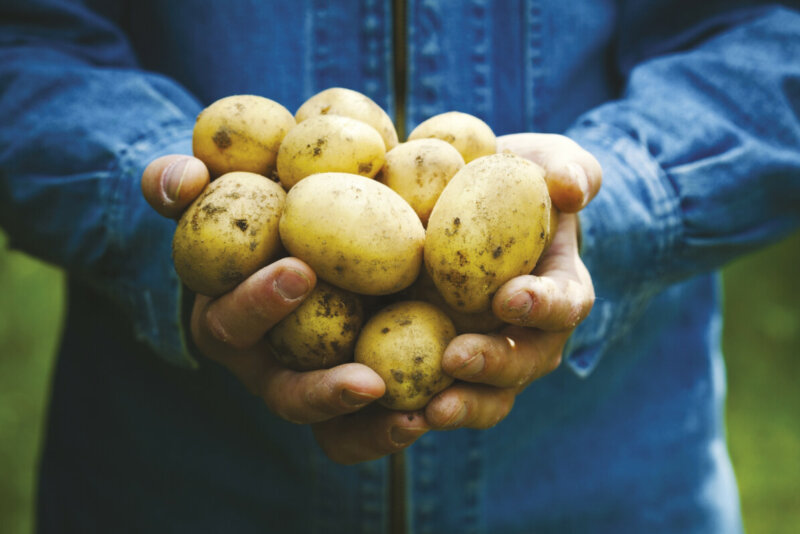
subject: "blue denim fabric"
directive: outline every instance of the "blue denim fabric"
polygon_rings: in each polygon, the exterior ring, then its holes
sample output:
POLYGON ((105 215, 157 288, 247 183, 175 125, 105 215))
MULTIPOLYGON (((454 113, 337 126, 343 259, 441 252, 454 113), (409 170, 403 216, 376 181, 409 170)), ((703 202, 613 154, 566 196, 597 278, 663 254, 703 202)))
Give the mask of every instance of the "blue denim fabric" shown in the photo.
MULTIPOLYGON (((565 132, 594 154, 604 167, 604 189, 582 214, 583 256, 597 288, 596 308, 570 339, 562 368, 531 385, 518 399, 509 417, 492 430, 429 433, 407 451, 408 521, 412 532, 736 532, 741 530, 735 481, 723 438, 724 365, 719 345, 719 293, 714 270, 729 260, 779 238, 798 226, 800 211, 800 19, 797 3, 718 1, 472 0, 468 2, 411 0, 407 3, 408 39, 407 130, 434 113, 455 109, 479 115, 499 134, 523 131, 565 132)), ((190 151, 191 125, 202 106, 231 93, 253 93, 273 98, 293 110, 307 97, 334 84, 361 90, 393 113, 392 3, 388 0, 279 2, 0 0, 0 222, 13 245, 66 268, 70 276, 68 318, 57 371, 42 470, 39 523, 41 532, 385 532, 388 524, 386 460, 350 467, 334 465, 318 450, 308 429, 278 420, 218 366, 188 353, 181 329, 181 291, 169 258, 173 224, 156 216, 142 199, 138 181, 145 164, 162 154, 190 151)))

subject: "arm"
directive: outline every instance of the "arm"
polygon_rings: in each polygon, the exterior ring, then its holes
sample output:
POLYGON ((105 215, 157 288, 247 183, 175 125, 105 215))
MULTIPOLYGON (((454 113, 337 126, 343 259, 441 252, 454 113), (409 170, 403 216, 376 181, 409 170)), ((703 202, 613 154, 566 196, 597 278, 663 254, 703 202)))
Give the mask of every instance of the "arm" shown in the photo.
MULTIPOLYGON (((719 268, 729 260, 782 237, 799 225, 800 211, 800 13, 782 8, 761 8, 714 15, 680 31, 671 29, 662 35, 622 32, 630 37, 620 44, 620 63, 628 80, 624 98, 588 113, 567 133, 599 158, 607 178, 602 192, 581 215, 583 230, 583 258, 593 276, 599 298, 589 319, 578 328, 568 347, 568 362, 578 374, 586 374, 596 365, 608 346, 618 339, 652 296, 674 282, 719 268)), ((630 21, 647 26, 638 13, 631 15, 630 21)), ((647 16, 664 16, 656 11, 647 16)))
POLYGON ((172 225, 154 214, 144 202, 139 189, 139 178, 146 163, 164 153, 190 153, 193 120, 200 107, 193 97, 172 81, 157 75, 140 71, 122 34, 111 23, 73 2, 45 6, 45 2, 3 2, 0 7, 0 117, 0 224, 8 232, 12 245, 60 266, 116 302, 127 314, 138 337, 171 363, 191 365, 179 328, 179 285, 169 259, 172 225))

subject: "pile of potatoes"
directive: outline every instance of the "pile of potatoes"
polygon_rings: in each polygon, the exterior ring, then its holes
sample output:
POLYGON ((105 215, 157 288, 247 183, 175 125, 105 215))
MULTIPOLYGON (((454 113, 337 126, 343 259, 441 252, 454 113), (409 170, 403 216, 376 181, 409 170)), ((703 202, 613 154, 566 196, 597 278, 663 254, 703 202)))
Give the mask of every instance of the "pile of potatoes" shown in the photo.
POLYGON ((279 362, 298 371, 325 368, 354 360, 370 366, 386 381, 387 390, 380 402, 390 409, 417 410, 453 381, 441 369, 442 352, 456 333, 493 331, 501 325, 489 307, 492 295, 508 279, 531 272, 554 230, 550 199, 541 167, 512 154, 497 153, 495 135, 486 123, 466 113, 448 112, 423 121, 401 144, 389 115, 367 96, 345 88, 330 88, 308 99, 294 114, 270 99, 251 95, 230 96, 214 102, 198 116, 193 135, 193 153, 207 165, 214 179, 179 220, 173 242, 173 259, 177 273, 190 290, 213 297, 229 291, 257 270, 284 255, 298 257, 312 267, 320 280, 310 296, 266 335, 279 362))

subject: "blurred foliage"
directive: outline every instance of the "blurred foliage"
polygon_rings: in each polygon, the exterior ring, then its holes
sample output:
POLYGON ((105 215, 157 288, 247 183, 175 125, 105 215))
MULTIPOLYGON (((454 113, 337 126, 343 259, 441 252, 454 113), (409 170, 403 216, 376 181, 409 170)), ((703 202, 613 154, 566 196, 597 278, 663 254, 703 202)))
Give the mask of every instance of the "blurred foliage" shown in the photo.
MULTIPOLYGON (((794 383, 800 375, 800 282, 797 275, 800 258, 800 233, 777 245, 737 261, 724 270, 726 323, 724 337, 729 379, 728 428, 731 451, 741 492, 744 517, 748 534, 787 534, 800 532, 800 393, 794 383)), ((64 304, 64 280, 60 271, 17 252, 7 251, 4 237, 0 235, 0 401, 0 507, 0 534, 29 534, 32 530, 32 514, 35 491, 35 472, 43 430, 48 385, 64 304)))

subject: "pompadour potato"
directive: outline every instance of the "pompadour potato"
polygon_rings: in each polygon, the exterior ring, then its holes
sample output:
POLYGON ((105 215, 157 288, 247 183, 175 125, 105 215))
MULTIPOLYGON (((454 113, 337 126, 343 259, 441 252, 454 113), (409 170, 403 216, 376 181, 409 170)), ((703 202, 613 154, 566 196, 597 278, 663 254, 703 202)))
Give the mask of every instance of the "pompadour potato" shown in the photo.
POLYGON ((311 293, 295 310, 285 317, 267 333, 267 339, 274 351, 276 360, 287 367, 299 371, 305 371, 332 367, 352 360, 355 344, 364 320, 364 307, 360 296, 323 282, 319 281, 311 293))
POLYGON ((419 124, 408 136, 408 141, 424 138, 436 138, 446 141, 455 147, 467 163, 480 157, 496 153, 497 149, 496 137, 489 125, 477 117, 463 112, 451 111, 433 116, 419 124))
POLYGON ((488 310, 492 296, 502 284, 514 277, 532 272, 543 250, 549 233, 551 203, 542 168, 528 160, 512 154, 495 154, 478 159, 468 164, 453 177, 440 196, 430 216, 424 250, 425 266, 441 294, 449 305, 460 311, 472 313, 488 310))
POLYGON ((453 383, 453 378, 444 373, 441 366, 444 350, 456 334, 455 328, 449 318, 440 310, 431 304, 420 301, 406 301, 393 304, 376 313, 364 326, 355 347, 355 361, 368 366, 381 376, 386 385, 386 392, 377 402, 393 410, 417 410, 422 408, 438 393, 453 383))
POLYGON ((295 118, 298 124, 311 117, 321 115, 340 115, 359 120, 375 128, 384 140, 386 151, 390 150, 398 144, 398 136, 391 118, 379 105, 367 96, 357 91, 340 87, 331 87, 316 94, 305 101, 295 113, 295 118))
POLYGON ((319 173, 301 180, 289 191, 279 227, 281 240, 290 254, 307 262, 321 279, 344 289, 365 295, 383 295, 397 292, 411 285, 418 275, 421 268, 425 231, 414 210, 398 194, 379 182, 362 176, 344 173, 319 173))
POLYGON ((309 175, 326 172, 342 172, 356 174, 372 178, 380 171, 385 159, 385 144, 379 133, 370 125, 349 117, 334 115, 320 115, 306 119, 290 130, 281 143, 277 160, 277 171, 281 183, 287 190, 309 175))
POLYGON ((279 220, 283 210, 286 194, 280 185, 261 175, 245 172, 226 173, 210 183, 180 218, 173 239, 173 260, 176 271, 183 282, 194 292, 213 297, 218 296, 232 289, 247 277, 265 265, 279 253, 281 246, 278 229, 279 220))
POLYGON ((203 110, 197 117, 193 132, 193 154, 206 164, 212 176, 218 176, 229 172, 244 171, 270 176, 274 175, 279 147, 285 135, 296 123, 292 114, 284 106, 270 99, 253 95, 232 95, 216 101, 203 110))
POLYGON ((424 138, 410 141, 400 144, 386 154, 386 161, 377 179, 397 192, 412 206, 422 222, 425 226, 436 201, 444 188, 455 173, 463 167, 465 163, 463 158, 453 146, 443 140, 432 138, 424 138))

